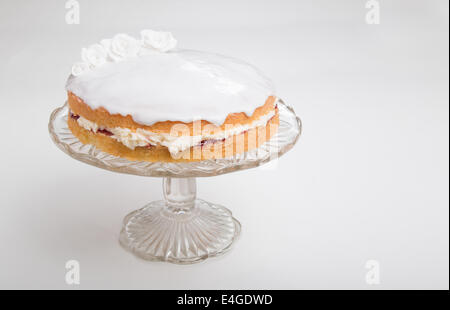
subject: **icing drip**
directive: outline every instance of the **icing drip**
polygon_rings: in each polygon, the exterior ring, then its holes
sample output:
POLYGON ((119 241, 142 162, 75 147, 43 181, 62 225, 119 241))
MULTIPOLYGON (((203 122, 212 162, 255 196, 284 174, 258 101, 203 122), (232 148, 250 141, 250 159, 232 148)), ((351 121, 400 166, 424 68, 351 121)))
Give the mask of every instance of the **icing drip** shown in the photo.
POLYGON ((220 55, 188 50, 175 50, 164 53, 152 52, 120 62, 108 62, 95 69, 77 76, 71 75, 66 83, 66 89, 74 93, 93 109, 103 107, 112 114, 119 114, 123 116, 131 115, 135 122, 145 125, 151 125, 157 122, 166 121, 174 121, 191 122, 200 118, 221 126, 229 113, 245 112, 249 117, 257 107, 262 106, 270 95, 274 95, 274 89, 271 82, 254 67, 242 61, 220 55))

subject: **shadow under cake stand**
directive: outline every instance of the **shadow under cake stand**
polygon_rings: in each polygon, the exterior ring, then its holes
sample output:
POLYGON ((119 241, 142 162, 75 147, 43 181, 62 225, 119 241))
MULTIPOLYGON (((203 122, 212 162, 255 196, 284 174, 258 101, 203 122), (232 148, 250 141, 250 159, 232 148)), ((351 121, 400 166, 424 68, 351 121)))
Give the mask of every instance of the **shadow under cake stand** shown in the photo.
POLYGON ((49 130, 53 142, 68 155, 82 162, 111 171, 137 175, 163 178, 163 200, 151 202, 144 207, 129 214, 124 219, 120 239, 121 245, 136 255, 146 260, 163 261, 180 264, 195 263, 224 253, 229 250, 240 234, 241 225, 225 207, 196 198, 196 177, 208 177, 245 169, 254 168, 279 157, 292 148, 301 134, 301 122, 291 107, 279 100, 278 104, 280 124, 277 133, 268 141, 256 149, 227 158, 183 163, 132 161, 114 156, 104 152, 92 145, 82 144, 71 132, 67 125, 68 109, 67 104, 53 111, 50 117, 49 130))

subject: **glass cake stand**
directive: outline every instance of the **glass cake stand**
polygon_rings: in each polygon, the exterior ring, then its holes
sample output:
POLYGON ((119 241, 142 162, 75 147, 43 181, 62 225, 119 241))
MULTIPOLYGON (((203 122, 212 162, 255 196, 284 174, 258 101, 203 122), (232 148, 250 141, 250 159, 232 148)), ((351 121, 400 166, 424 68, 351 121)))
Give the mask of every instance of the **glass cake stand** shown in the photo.
POLYGON ((63 152, 82 162, 111 171, 137 175, 163 178, 163 200, 151 202, 142 208, 127 215, 124 220, 119 240, 122 246, 143 259, 183 264, 193 263, 222 254, 229 250, 240 234, 241 227, 228 208, 196 198, 196 177, 208 177, 245 169, 254 168, 279 157, 292 148, 301 134, 301 122, 292 108, 279 99, 278 104, 280 120, 278 131, 273 137, 258 148, 229 158, 182 163, 132 161, 105 153, 94 146, 82 144, 70 131, 67 124, 68 109, 67 104, 53 111, 50 117, 49 130, 52 140, 63 152))

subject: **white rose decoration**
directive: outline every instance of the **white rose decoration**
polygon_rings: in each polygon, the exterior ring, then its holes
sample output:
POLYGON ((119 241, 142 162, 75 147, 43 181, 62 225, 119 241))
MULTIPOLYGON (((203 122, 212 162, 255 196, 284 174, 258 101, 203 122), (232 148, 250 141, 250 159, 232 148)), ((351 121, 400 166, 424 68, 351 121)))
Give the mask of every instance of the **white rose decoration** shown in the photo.
MULTIPOLYGON (((134 57, 138 54, 140 47, 139 42, 134 38, 126 34, 118 34, 110 41, 109 52, 110 55, 115 61, 130 57, 134 57)), ((106 43, 108 42, 103 42, 106 43)))
POLYGON ((74 64, 72 68, 72 75, 77 76, 97 67, 101 66, 107 62, 118 62, 131 58, 153 54, 157 54, 161 52, 166 52, 176 47, 177 41, 170 32, 162 32, 150 30, 141 30, 141 40, 138 40, 126 34, 118 34, 111 39, 106 39, 102 40, 98 43, 92 45, 87 48, 83 48, 81 54, 82 61, 74 64))
POLYGON ((113 53, 111 49, 111 45, 112 39, 104 39, 100 41, 100 44, 104 47, 107 52, 108 56, 108 59, 111 61, 118 61, 122 60, 122 57, 113 53))
POLYGON ((166 52, 176 47, 177 41, 170 32, 162 32, 150 30, 141 30, 141 37, 143 45, 148 48, 152 48, 157 50, 161 52, 166 52))
POLYGON ((106 62, 108 53, 107 52, 107 51, 102 45, 98 44, 94 44, 90 46, 90 47, 82 49, 82 60, 87 63, 88 63, 94 67, 97 67, 102 65, 106 62))
POLYGON ((90 67, 88 63, 84 62, 77 62, 79 63, 75 63, 72 67, 72 75, 77 76, 78 76, 90 70, 90 67))

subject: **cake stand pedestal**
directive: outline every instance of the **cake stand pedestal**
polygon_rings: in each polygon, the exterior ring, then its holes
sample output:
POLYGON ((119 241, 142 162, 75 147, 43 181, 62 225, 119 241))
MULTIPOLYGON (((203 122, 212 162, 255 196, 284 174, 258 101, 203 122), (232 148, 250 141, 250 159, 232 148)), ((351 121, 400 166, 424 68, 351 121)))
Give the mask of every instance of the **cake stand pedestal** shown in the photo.
POLYGON ((196 198, 196 177, 214 176, 235 171, 256 167, 279 157, 293 147, 301 133, 301 122, 291 107, 278 100, 280 120, 278 131, 272 138, 257 149, 228 158, 184 163, 147 162, 131 161, 108 154, 91 145, 84 145, 72 134, 67 125, 68 108, 67 104, 55 110, 50 116, 49 129, 52 140, 63 151, 72 157, 88 164, 111 171, 144 176, 163 177, 163 200, 151 202, 142 208, 127 215, 124 219, 119 243, 126 249, 143 259, 183 264, 195 263, 224 253, 229 250, 239 236, 241 228, 240 224, 225 207, 196 198))
POLYGON ((157 260, 178 263, 192 263, 203 260, 209 257, 221 254, 228 250, 239 235, 240 231, 240 223, 232 217, 231 212, 226 208, 196 198, 196 178, 163 178, 163 188, 164 200, 151 202, 143 208, 133 212, 125 217, 120 237, 120 242, 125 248, 130 250, 138 256, 148 260, 157 260))

